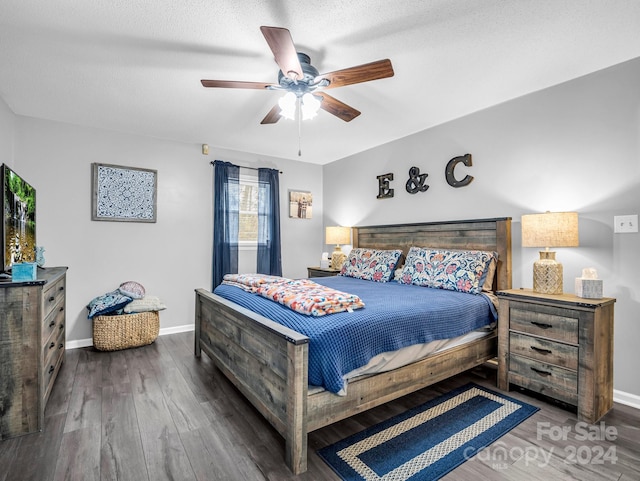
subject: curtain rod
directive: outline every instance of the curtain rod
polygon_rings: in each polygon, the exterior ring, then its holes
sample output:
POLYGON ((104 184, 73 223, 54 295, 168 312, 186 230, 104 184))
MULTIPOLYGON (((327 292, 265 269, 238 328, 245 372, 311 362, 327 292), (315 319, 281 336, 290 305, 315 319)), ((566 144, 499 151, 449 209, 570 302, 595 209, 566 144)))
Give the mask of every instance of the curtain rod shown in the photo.
MULTIPOLYGON (((238 166, 238 167, 251 170, 259 170, 258 168, 252 167, 242 166, 238 166)), ((213 165, 214 165, 214 161, 211 161, 210 164, 213 165)), ((282 174, 283 174, 283 171, 279 170, 279 173, 282 174)))

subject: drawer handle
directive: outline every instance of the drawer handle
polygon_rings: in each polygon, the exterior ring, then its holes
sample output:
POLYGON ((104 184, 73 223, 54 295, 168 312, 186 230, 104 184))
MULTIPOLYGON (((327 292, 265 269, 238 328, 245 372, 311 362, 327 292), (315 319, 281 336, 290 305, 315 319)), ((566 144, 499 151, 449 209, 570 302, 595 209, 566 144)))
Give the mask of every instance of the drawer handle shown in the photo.
POLYGON ((542 329, 548 329, 553 327, 553 325, 544 323, 537 322, 535 321, 531 321, 531 325, 532 324, 542 329))
POLYGON ((59 289, 59 291, 63 291, 64 290, 64 286, 60 286, 59 289))
POLYGON ((49 325, 49 327, 53 327, 55 324, 55 320, 52 320, 49 325))
POLYGON ((58 347, 58 349, 62 349, 64 348, 64 344, 62 343, 60 343, 58 347))
POLYGON ((51 296, 48 300, 50 302, 56 301, 55 300, 55 296, 51 296))
POLYGON ((52 367, 51 365, 48 371, 49 374, 53 373, 55 369, 55 368, 52 364, 52 367))
POLYGON ((59 308, 59 312, 63 312, 64 310, 64 306, 62 306, 59 308))
POLYGON ((551 372, 538 369, 534 367, 530 367, 530 369, 540 375, 545 376, 551 376, 552 374, 551 372))
POLYGON ((531 347, 530 345, 530 349, 539 353, 547 355, 548 354, 552 354, 552 351, 547 349, 540 348, 532 345, 531 347))
POLYGON ((55 347, 55 342, 51 342, 49 346, 49 349, 53 349, 51 348, 55 347))

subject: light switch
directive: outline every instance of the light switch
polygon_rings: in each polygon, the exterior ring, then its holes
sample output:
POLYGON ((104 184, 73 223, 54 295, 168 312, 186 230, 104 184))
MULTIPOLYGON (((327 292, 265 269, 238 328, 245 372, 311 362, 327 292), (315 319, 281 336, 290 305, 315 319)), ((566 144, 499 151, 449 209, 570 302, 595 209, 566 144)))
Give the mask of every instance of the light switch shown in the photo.
POLYGON ((638 233, 638 215, 623 215, 621 216, 614 216, 614 233, 638 233))

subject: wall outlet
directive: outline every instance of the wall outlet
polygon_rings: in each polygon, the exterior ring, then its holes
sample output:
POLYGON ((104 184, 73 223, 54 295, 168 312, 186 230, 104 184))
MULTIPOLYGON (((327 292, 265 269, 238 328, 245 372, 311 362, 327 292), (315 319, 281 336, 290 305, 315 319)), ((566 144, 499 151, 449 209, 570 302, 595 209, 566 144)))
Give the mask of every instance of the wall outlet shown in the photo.
POLYGON ((621 216, 614 216, 614 233, 638 233, 638 215, 623 215, 621 216))

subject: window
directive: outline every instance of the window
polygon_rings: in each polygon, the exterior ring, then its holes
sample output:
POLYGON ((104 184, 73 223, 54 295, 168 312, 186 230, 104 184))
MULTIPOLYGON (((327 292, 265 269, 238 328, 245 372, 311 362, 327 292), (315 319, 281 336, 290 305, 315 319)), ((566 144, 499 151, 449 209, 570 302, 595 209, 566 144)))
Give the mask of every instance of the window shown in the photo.
POLYGON ((238 238, 240 246, 253 246, 257 245, 258 233, 258 178, 241 174, 239 180, 240 184, 239 217, 239 236, 238 238))

